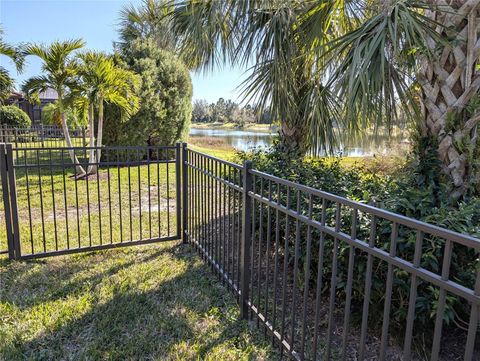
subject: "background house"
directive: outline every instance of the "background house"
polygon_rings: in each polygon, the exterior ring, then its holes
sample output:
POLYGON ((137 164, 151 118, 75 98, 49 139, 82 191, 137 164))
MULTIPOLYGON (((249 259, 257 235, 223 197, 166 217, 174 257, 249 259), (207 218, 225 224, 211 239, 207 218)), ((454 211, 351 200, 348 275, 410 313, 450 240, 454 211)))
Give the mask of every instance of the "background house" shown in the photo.
POLYGON ((7 104, 15 105, 26 112, 32 120, 32 124, 40 124, 42 121, 42 110, 45 105, 55 102, 58 98, 58 95, 56 91, 52 89, 47 89, 47 90, 39 94, 39 104, 33 104, 26 99, 22 93, 16 92, 12 92, 11 97, 7 100, 7 104))

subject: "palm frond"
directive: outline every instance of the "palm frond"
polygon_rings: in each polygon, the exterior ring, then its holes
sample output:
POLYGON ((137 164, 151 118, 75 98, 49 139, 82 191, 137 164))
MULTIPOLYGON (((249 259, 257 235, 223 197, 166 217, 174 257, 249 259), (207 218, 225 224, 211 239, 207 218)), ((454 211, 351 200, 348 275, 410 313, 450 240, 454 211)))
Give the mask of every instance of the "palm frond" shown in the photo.
POLYGON ((51 87, 50 79, 46 76, 42 75, 43 76, 38 76, 32 77, 25 81, 22 86, 22 90, 26 96, 29 100, 35 103, 39 101, 38 97, 39 93, 46 91, 47 89, 51 87))
POLYGON ((8 72, 5 68, 1 67, 0 68, 0 103, 3 103, 10 95, 14 87, 14 81, 10 76, 8 72))
POLYGON ((411 2, 394 1, 388 11, 383 9, 364 21, 359 27, 332 41, 321 49, 320 56, 325 58, 333 66, 327 87, 337 89, 339 98, 343 100, 348 129, 353 133, 372 126, 378 129, 381 125, 390 128, 399 115, 397 104, 401 104, 407 116, 413 117, 417 111, 411 90, 415 80, 412 76, 419 68, 419 55, 426 56, 435 55, 425 46, 425 38, 430 37, 438 37, 431 24, 411 2))
POLYGON ((11 59, 15 66, 18 72, 22 72, 24 64, 24 60, 25 60, 22 52, 20 48, 12 46, 12 45, 6 43, 2 40, 0 38, 0 55, 2 55, 6 56, 11 59))
POLYGON ((136 94, 139 82, 139 77, 134 73, 128 70, 122 68, 114 63, 113 59, 105 54, 96 52, 85 52, 78 55, 81 62, 79 69, 80 80, 78 90, 80 96, 90 103, 99 106, 99 103, 105 101, 116 105, 128 114, 134 113, 138 110, 139 104, 139 100, 136 94))
POLYGON ((164 15, 170 10, 170 1, 166 0, 144 0, 141 6, 137 7, 131 4, 126 6, 121 10, 120 14, 119 31, 121 41, 115 44, 121 47, 124 51, 128 51, 128 47, 131 41, 141 38, 153 38, 159 47, 173 51, 175 50, 177 43, 177 39, 172 32, 168 31, 169 25, 164 15))

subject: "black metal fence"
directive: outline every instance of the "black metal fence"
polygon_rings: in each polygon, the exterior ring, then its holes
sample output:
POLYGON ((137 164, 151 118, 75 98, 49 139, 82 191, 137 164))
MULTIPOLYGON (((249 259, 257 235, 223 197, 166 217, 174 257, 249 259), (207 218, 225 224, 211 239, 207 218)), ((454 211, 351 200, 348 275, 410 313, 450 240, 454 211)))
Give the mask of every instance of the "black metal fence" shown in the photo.
POLYGON ((16 148, 11 144, 0 144, 0 169, 2 182, 3 210, 6 227, 0 231, 0 238, 8 250, 10 258, 20 259, 39 257, 174 239, 180 238, 180 185, 179 162, 180 146, 170 147, 130 147, 16 148), (101 162, 92 161, 91 152, 97 153, 101 149, 101 162), (79 163, 75 166, 70 157, 75 155, 79 163), (80 166, 88 175, 78 175, 80 166))
POLYGON ((191 243, 222 281, 238 298, 242 318, 252 319, 281 352, 296 360, 345 359, 381 359, 479 360, 480 355, 479 318, 480 312, 480 240, 253 170, 250 163, 239 165, 194 151, 178 144, 174 147, 26 147, 0 144, 0 169, 5 227, 0 229, 0 240, 6 240, 10 258, 30 258, 183 238, 184 242, 191 243), (102 153, 101 162, 94 162, 90 152, 102 153), (89 176, 78 176, 79 165, 89 176), (75 166, 69 158, 76 155, 79 163, 75 166), (457 319, 465 319, 462 326, 457 319), (431 248, 437 256, 432 258, 431 248))
MULTIPOLYGON (((20 148, 55 147, 64 147, 66 146, 64 134, 61 127, 50 125, 34 125, 30 127, 21 128, 4 124, 0 124, 0 143, 12 143, 15 148, 22 147, 20 148)), ((69 129, 69 133, 72 141, 72 145, 78 147, 84 147, 90 145, 86 128, 80 128, 69 129)))
POLYGON ((187 217, 184 228, 185 238, 195 246, 205 261, 239 300, 242 317, 255 320, 272 342, 290 357, 297 360, 352 359, 408 360, 412 359, 477 360, 480 356, 479 338, 480 268, 478 260, 480 240, 288 181, 252 169, 248 162, 241 166, 190 150, 186 150, 184 166, 187 217), (465 283, 451 262, 461 254, 471 256, 476 267, 469 268, 472 276, 465 283), (423 253, 424 247, 438 247, 441 256, 434 262, 423 253), (425 291, 432 291, 437 295, 430 310, 423 308, 425 291), (466 321, 464 328, 449 319, 452 312, 461 312, 466 321), (423 328, 431 324, 430 331, 423 328))

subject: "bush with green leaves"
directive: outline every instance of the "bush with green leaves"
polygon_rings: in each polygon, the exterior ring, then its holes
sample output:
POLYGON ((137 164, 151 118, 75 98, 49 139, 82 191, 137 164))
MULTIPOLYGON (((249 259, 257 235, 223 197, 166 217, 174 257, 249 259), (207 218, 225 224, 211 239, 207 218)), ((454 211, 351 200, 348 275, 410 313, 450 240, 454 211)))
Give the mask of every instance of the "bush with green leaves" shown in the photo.
POLYGON ((25 128, 31 126, 31 120, 27 113, 17 107, 13 105, 2 105, 0 108, 0 124, 3 124, 15 127, 21 128, 25 128))
POLYGON ((141 78, 141 86, 138 93, 140 100, 140 110, 128 120, 117 110, 112 107, 107 106, 105 110, 105 145, 172 145, 179 141, 184 140, 188 134, 190 124, 192 108, 191 104, 192 90, 191 78, 188 69, 178 58, 168 51, 158 48, 151 39, 137 39, 132 42, 117 61, 121 62, 127 68, 137 73, 141 78))
MULTIPOLYGON (((480 197, 473 194, 469 201, 452 205, 447 190, 442 188, 439 181, 438 158, 426 152, 420 163, 410 160, 388 172, 382 172, 365 165, 342 166, 340 159, 304 159, 291 157, 282 152, 261 150, 248 153, 239 153, 239 160, 251 159, 255 169, 318 189, 365 203, 375 203, 387 210, 480 238, 480 197)), ((416 305, 415 333, 428 343, 432 333, 440 290, 426 282, 419 282, 416 305)), ((478 254, 473 249, 456 245, 453 249, 452 263, 450 269, 450 279, 462 285, 473 289, 477 272, 480 265, 478 254)), ((391 322, 395 328, 401 332, 406 323, 411 277, 404 271, 394 267, 391 322)), ((369 317, 370 323, 381 328, 388 268, 386 263, 375 259, 373 266, 372 288, 369 317)), ((354 263, 352 303, 352 321, 360 321, 365 293, 365 276, 367 265, 367 254, 357 249, 354 263)), ((445 241, 426 234, 422 244, 421 267, 437 274, 441 274, 445 241)), ((447 328, 461 328, 468 324, 469 304, 461 298, 448 294, 444 320, 447 328)), ((338 242, 337 295, 339 300, 345 299, 345 293, 350 247, 347 243, 338 242)), ((412 262, 416 243, 416 232, 400 226, 397 241, 397 256, 412 262)), ((324 283, 323 292, 328 293, 332 270, 334 239, 325 236, 324 283)), ((393 223, 379 220, 375 246, 389 252, 393 223)), ((297 270, 300 284, 304 284, 304 262, 306 258, 307 227, 300 227, 301 232, 300 259, 297 270)), ((356 237, 368 243, 372 217, 360 212, 356 237)), ((341 217, 341 230, 348 234, 352 224, 352 210, 342 206, 341 217)), ((311 287, 317 276, 318 252, 313 250, 310 268, 311 287)), ((289 265, 294 269, 295 237, 293 230, 288 243, 289 265)), ((335 205, 327 203, 326 224, 335 227, 335 205)), ((317 251, 321 232, 315 229, 312 231, 312 249, 317 251)), ((320 220, 322 209, 320 204, 314 204, 312 218, 320 220)), ((287 192, 281 191, 280 196, 283 206, 287 203, 287 192)), ((285 230, 285 219, 279 219, 279 227, 282 235, 285 230)), ((296 192, 291 191, 291 205, 296 205, 296 192)), ((277 220, 272 217, 271 230, 275 229, 277 220)), ((264 194, 268 193, 267 182, 263 183, 264 194)), ((302 200, 308 204, 308 197, 302 200)), ((291 228, 295 224, 291 219, 291 228)), ((262 229, 267 229, 266 223, 262 229)), ((273 233, 271 239, 276 239, 273 233)), ((280 249, 280 254, 286 253, 280 249)))

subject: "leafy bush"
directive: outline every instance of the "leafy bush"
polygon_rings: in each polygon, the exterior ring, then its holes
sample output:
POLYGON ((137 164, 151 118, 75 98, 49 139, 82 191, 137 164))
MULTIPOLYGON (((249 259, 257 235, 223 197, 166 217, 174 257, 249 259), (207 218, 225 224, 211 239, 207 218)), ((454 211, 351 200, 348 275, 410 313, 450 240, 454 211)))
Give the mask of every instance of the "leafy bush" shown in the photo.
MULTIPOLYGON (((453 204, 438 179, 440 172, 431 161, 439 158, 426 156, 419 162, 410 160, 405 164, 400 164, 387 172, 378 172, 375 165, 355 164, 349 167, 341 166, 341 159, 293 159, 281 152, 273 150, 239 154, 240 160, 248 159, 253 161, 255 169, 318 189, 365 203, 376 203, 385 209, 459 232, 480 237, 480 197, 473 197, 466 203, 453 204)), ((416 306, 415 332, 427 334, 426 340, 431 336, 440 290, 420 281, 416 306)), ((480 265, 476 251, 465 247, 454 246, 449 278, 464 286, 473 288, 477 269, 480 265)), ((391 322, 399 330, 406 324, 407 308, 411 278, 405 271, 394 268, 391 322)), ((379 325, 383 317, 384 294, 388 270, 386 263, 375 260, 369 316, 372 323, 379 325)), ((362 307, 365 294, 365 272, 367 265, 367 253, 356 251, 353 285, 352 315, 362 315, 362 307)), ((425 234, 422 250, 421 266, 437 274, 441 274, 445 241, 425 234)), ((451 327, 468 322, 469 306, 464 300, 448 294, 444 322, 451 327)), ((413 261, 417 233, 405 227, 399 227, 396 255, 406 260, 413 261)), ((339 241, 337 277, 339 281, 337 291, 340 300, 344 296, 348 271, 349 245, 339 241)), ((392 227, 391 222, 379 220, 375 246, 389 252, 392 227)), ((334 240, 327 236, 325 240, 324 279, 326 283, 323 291, 328 292, 328 284, 331 277, 334 240)), ((359 214, 357 238, 368 242, 372 218, 364 214, 359 214)), ((342 208, 341 230, 349 234, 352 222, 352 210, 342 208)), ((306 260, 307 227, 302 229, 300 260, 306 260)), ((310 281, 315 280, 318 264, 317 253, 313 252, 310 270, 310 281)), ((326 224, 334 226, 335 210, 333 205, 327 204, 326 224)), ((312 249, 318 249, 319 231, 312 231, 312 249)), ((312 209, 314 219, 320 219, 322 210, 319 204, 312 209)), ((295 254, 295 238, 289 239, 289 255, 295 254)), ((299 262, 298 274, 304 274, 303 263, 299 262)), ((295 192, 291 192, 291 204, 296 205, 295 192)), ((286 224, 284 220, 278 220, 283 233, 286 224)), ((287 196, 282 192, 281 203, 285 205, 287 196)), ((294 258, 290 257, 290 267, 294 266, 294 258)), ((302 275, 300 282, 305 282, 302 275)))
POLYGON ((120 112, 112 107, 105 107, 105 144, 112 145, 172 145, 181 140, 186 138, 189 130, 192 108, 191 104, 192 86, 189 72, 185 65, 172 54, 157 47, 155 43, 148 39, 139 39, 132 42, 129 47, 122 56, 122 61, 125 67, 136 72, 141 77, 142 83, 138 95, 140 99, 140 110, 129 119, 125 119, 120 112))
POLYGON ((13 105, 2 105, 0 108, 0 124, 4 124, 20 128, 25 128, 31 126, 31 120, 27 113, 17 107, 13 105))

